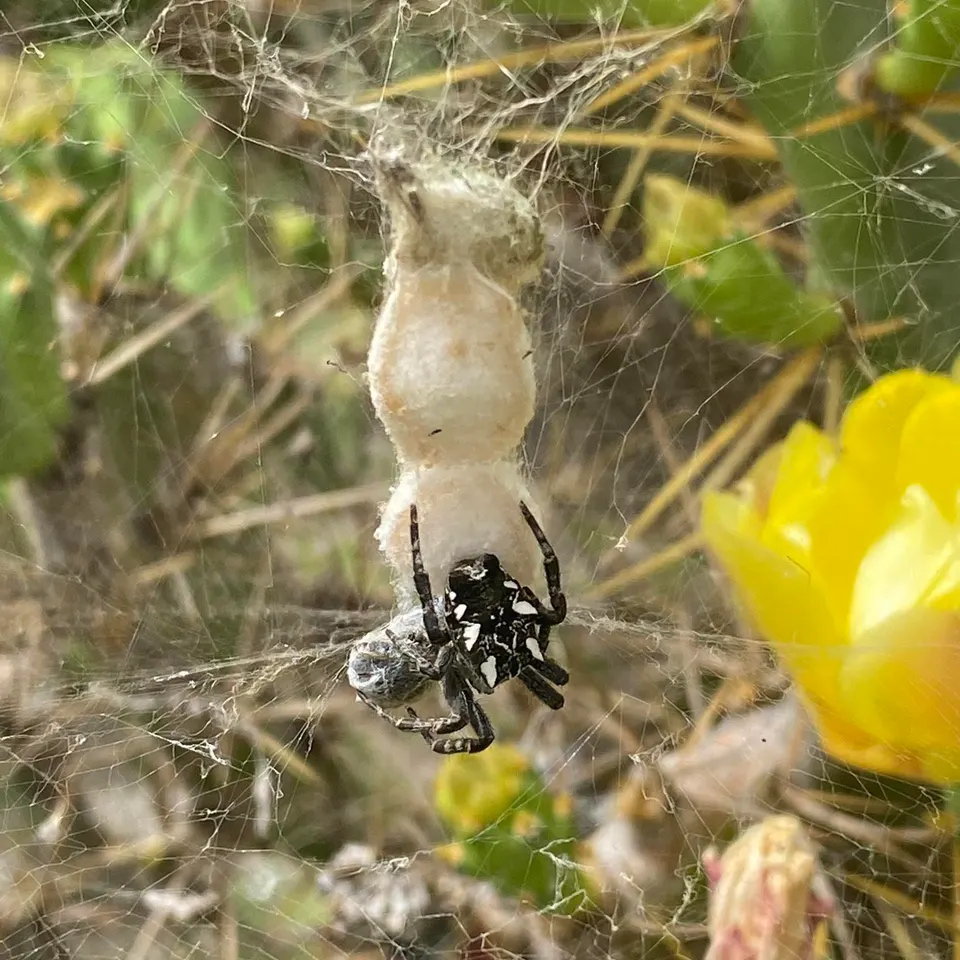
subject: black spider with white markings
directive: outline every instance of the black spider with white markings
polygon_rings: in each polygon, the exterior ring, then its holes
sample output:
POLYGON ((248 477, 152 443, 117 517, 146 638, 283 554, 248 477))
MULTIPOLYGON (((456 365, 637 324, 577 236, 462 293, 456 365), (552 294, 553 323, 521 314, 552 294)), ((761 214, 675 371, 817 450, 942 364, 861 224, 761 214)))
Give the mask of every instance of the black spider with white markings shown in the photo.
POLYGON ((360 700, 400 730, 421 733, 436 753, 477 753, 487 748, 496 738, 490 722, 475 693, 491 694, 498 685, 516 677, 545 705, 557 711, 565 703, 562 695, 550 684, 565 685, 570 677, 565 669, 546 656, 551 628, 565 620, 566 608, 557 556, 530 510, 521 501, 520 510, 541 548, 551 607, 546 607, 531 589, 510 578, 495 555, 485 554, 457 562, 449 573, 442 600, 436 602, 422 559, 416 505, 410 507, 410 531, 414 580, 421 608, 404 613, 356 643, 350 655, 347 675, 360 700), (443 718, 421 719, 411 707, 404 718, 394 718, 383 708, 403 705, 417 698, 429 681, 439 681, 452 714, 443 718), (448 736, 470 725, 477 737, 448 736))

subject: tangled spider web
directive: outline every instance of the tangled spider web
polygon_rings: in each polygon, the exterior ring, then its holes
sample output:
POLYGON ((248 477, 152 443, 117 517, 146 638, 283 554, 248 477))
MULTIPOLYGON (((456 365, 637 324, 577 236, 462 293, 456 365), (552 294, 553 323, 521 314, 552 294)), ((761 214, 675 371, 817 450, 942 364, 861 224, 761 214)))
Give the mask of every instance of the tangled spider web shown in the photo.
MULTIPOLYGON (((953 261, 953 115, 910 119, 912 139, 891 168, 863 175, 846 120, 777 161, 777 129, 757 123, 743 104, 768 89, 728 57, 739 23, 723 9, 672 27, 641 27, 632 7, 590 7, 556 16, 527 5, 136 1, 111 5, 14 3, 1 16, 0 196, 32 226, 18 235, 5 219, 4 279, 27 284, 38 343, 11 379, 40 384, 33 394, 1 393, 4 471, 1 678, 4 803, 0 879, 0 955, 13 958, 702 956, 709 948, 709 846, 778 810, 804 822, 804 838, 782 832, 794 926, 769 955, 945 956, 957 936, 949 853, 932 791, 842 768, 821 753, 783 674, 731 605, 697 538, 697 492, 729 484, 798 417, 835 423, 844 387, 897 363, 945 363, 958 339, 943 318, 953 261), (539 206, 546 243, 545 271, 525 294, 538 396, 521 457, 561 563, 572 612, 557 641, 572 678, 563 712, 549 715, 511 683, 486 700, 501 741, 519 748, 524 787, 472 826, 481 778, 459 787, 419 738, 395 731, 356 704, 342 674, 351 642, 388 619, 395 595, 373 532, 396 471, 393 451, 372 413, 364 370, 387 244, 365 146, 380 126, 405 126, 458 166, 491 161, 539 206), (650 260, 645 178, 656 174, 727 199, 739 212, 741 227, 801 276, 819 235, 789 189, 805 163, 825 166, 823 219, 877 247, 876 279, 854 262, 848 339, 822 354, 721 336, 675 296, 650 260), (860 326, 904 313, 932 318, 928 339, 893 336, 871 350, 860 326), (814 934, 806 928, 812 902, 835 904, 814 934), (59 339, 63 354, 50 375, 48 343, 59 339)), ((817 31, 835 31, 842 5, 809 4, 817 31)), ((836 55, 816 96, 831 94, 847 64, 836 55)), ((861 54, 883 39, 864 25, 854 44, 861 54)))

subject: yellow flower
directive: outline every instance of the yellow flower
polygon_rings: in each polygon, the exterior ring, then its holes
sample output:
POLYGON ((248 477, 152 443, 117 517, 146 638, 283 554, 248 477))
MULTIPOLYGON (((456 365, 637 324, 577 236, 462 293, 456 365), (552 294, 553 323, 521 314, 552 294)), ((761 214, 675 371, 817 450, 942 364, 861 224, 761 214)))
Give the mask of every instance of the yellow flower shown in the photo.
POLYGON ((530 782, 530 765, 523 753, 516 747, 494 743, 479 755, 453 754, 444 758, 437 777, 435 789, 436 807, 441 816, 458 836, 469 836, 493 824, 508 813, 530 782))
POLYGON ((881 378, 848 407, 837 442, 806 422, 797 423, 784 442, 763 456, 735 492, 708 492, 703 503, 702 528, 708 545, 729 576, 744 612, 772 645, 793 678, 817 726, 826 750, 842 761, 884 773, 944 783, 960 782, 960 384, 946 376, 906 369, 881 378))

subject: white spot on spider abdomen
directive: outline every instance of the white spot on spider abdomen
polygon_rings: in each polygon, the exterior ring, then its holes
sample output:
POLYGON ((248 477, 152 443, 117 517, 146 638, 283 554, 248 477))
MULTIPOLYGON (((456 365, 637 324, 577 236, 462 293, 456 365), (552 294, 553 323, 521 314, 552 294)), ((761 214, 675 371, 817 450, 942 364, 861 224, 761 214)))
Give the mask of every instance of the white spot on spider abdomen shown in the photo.
POLYGON ((478 640, 481 628, 479 624, 475 623, 470 623, 463 626, 463 634, 466 650, 471 651, 478 640))
POLYGON ((490 655, 482 664, 480 668, 480 672, 488 684, 492 687, 496 685, 497 677, 496 658, 490 655))
POLYGON ((537 610, 529 601, 523 600, 517 600, 512 603, 512 608, 515 613, 523 615, 537 615, 537 610))
POLYGON ((515 582, 508 580, 504 581, 504 587, 509 590, 519 590, 519 585, 515 582))
POLYGON ((531 635, 526 638, 526 646, 531 655, 536 659, 542 661, 544 658, 537 639, 531 635))
POLYGON ((454 610, 454 615, 457 620, 461 620, 467 609, 466 605, 461 603, 454 610))

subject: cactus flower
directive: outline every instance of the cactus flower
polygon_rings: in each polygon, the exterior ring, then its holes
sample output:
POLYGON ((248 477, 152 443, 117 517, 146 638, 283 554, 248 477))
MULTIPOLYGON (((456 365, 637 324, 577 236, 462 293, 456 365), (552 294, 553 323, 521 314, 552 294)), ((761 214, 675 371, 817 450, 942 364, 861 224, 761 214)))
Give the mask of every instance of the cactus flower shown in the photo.
POLYGON ((721 856, 711 847, 702 860, 710 887, 708 925, 711 940, 705 960, 811 960, 816 956, 815 939, 818 924, 835 910, 835 903, 828 893, 817 889, 817 853, 800 821, 791 816, 775 816, 755 824, 743 833, 721 856))
POLYGON ((486 750, 476 755, 461 754, 445 756, 437 775, 434 806, 451 834, 453 842, 441 848, 443 858, 463 872, 491 882, 503 893, 529 901, 545 909, 572 914, 584 900, 586 884, 575 864, 576 834, 569 795, 556 792, 544 781, 517 747, 496 742, 486 750))
POLYGON ((797 423, 784 442, 763 455, 736 490, 706 494, 701 521, 706 543, 727 574, 744 613, 775 650, 792 677, 818 729, 825 749, 839 760, 882 773, 945 784, 960 782, 960 384, 948 376, 910 369, 884 376, 853 401, 846 412, 838 438, 829 437, 807 422, 797 423))
POLYGON ((494 824, 511 812, 517 802, 536 776, 524 754, 515 746, 495 743, 479 755, 456 754, 446 757, 441 766, 435 786, 436 807, 442 818, 459 837, 467 837, 494 824))

